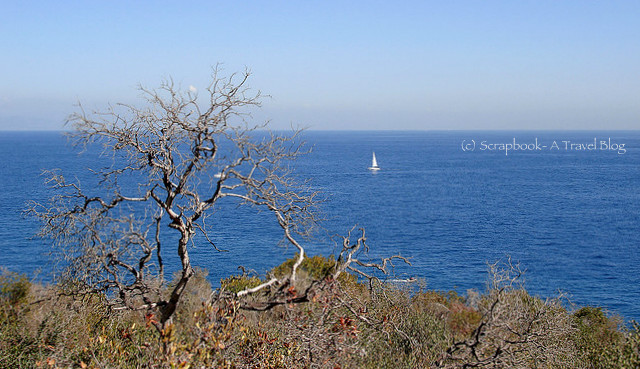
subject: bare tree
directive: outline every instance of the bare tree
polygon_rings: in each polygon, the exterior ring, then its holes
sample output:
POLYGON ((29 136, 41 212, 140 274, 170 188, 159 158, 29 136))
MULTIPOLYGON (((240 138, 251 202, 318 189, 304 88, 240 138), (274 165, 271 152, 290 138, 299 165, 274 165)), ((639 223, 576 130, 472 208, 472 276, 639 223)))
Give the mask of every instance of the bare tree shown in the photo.
MULTIPOLYGON (((70 135, 77 146, 101 144, 104 154, 111 156, 113 165, 96 173, 99 177, 98 185, 85 189, 77 182, 70 182, 59 172, 50 172, 49 181, 57 193, 48 204, 33 203, 29 211, 42 220, 43 226, 39 235, 51 239, 68 264, 64 276, 74 294, 102 292, 120 309, 149 309, 158 313, 157 327, 162 327, 172 316, 188 282, 194 273, 189 253, 196 234, 218 250, 210 235, 215 225, 210 221, 219 200, 226 197, 271 211, 283 231, 285 240, 295 247, 299 256, 286 283, 296 284, 296 270, 305 256, 305 251, 298 238, 308 236, 317 219, 318 196, 306 182, 296 182, 285 164, 305 153, 295 130, 289 137, 261 131, 264 125, 252 126, 249 121, 251 108, 260 106, 261 93, 252 92, 245 86, 250 72, 221 78, 216 67, 205 97, 201 98, 195 91, 182 92, 172 81, 166 81, 157 89, 140 88, 146 101, 140 106, 117 104, 104 112, 86 113, 82 109, 68 119, 74 130, 70 135), (169 294, 162 293, 166 287, 164 257, 168 249, 179 256, 181 267, 177 282, 169 286, 169 294), (172 243, 167 245, 166 231, 174 234, 172 243)), ((269 285, 282 281, 271 280, 269 285)))
POLYGON ((481 320, 470 336, 463 340, 455 340, 446 351, 442 360, 437 363, 437 367, 450 368, 527 368, 550 367, 557 368, 566 367, 576 362, 576 347, 570 338, 574 331, 570 316, 563 307, 561 297, 551 298, 545 300, 529 295, 524 288, 521 278, 524 272, 509 259, 505 266, 498 263, 489 265, 491 278, 486 294, 478 303, 478 309, 482 316, 481 320))

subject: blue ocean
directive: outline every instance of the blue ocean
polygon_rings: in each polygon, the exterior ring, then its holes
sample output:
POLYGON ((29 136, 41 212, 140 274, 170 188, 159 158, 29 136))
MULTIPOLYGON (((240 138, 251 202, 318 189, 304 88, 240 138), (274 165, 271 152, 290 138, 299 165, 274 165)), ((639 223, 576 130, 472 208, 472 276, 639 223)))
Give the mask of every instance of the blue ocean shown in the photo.
MULTIPOLYGON (((628 320, 640 320, 640 131, 475 132, 467 131, 375 131, 339 132, 307 131, 303 136, 312 152, 290 165, 300 179, 310 179, 313 188, 325 193, 323 230, 307 243, 309 253, 326 255, 337 252, 334 236, 344 236, 354 226, 365 228, 372 258, 397 254, 410 258, 412 266, 396 264, 395 275, 423 279, 429 289, 465 293, 469 289, 484 290, 487 279, 487 263, 510 258, 526 270, 526 287, 531 293, 543 297, 566 293, 573 304, 602 306, 628 320), (381 171, 369 171, 374 151, 381 171)), ((39 224, 22 213, 29 199, 44 202, 52 195, 44 183, 43 170, 58 168, 66 175, 82 182, 101 157, 96 150, 78 154, 60 132, 0 132, 0 172, 3 183, 0 201, 0 266, 46 281, 50 280, 51 263, 46 242, 33 237, 39 224)), ((220 253, 205 243, 195 243, 192 248, 192 264, 208 269, 211 282, 216 286, 221 278, 237 273, 239 264, 262 273, 293 255, 295 249, 278 245, 282 234, 267 213, 230 206, 215 216, 214 242, 230 252, 220 253)))

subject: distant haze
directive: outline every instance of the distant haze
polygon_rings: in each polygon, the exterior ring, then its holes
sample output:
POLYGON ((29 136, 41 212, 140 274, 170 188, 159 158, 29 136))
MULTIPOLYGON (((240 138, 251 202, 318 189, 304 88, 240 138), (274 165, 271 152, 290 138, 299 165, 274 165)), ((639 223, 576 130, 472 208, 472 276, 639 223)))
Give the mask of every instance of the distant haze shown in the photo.
POLYGON ((0 17, 0 130, 61 130, 66 116, 75 110, 74 104, 80 101, 90 110, 118 102, 137 103, 137 84, 156 88, 163 78, 172 77, 186 91, 204 93, 212 66, 221 61, 227 74, 249 68, 253 74, 249 86, 271 96, 254 115, 257 121, 270 120, 274 129, 302 126, 314 129, 545 129, 640 129, 640 1, 330 1, 182 2, 168 1, 140 2, 85 2, 63 1, 4 2, 0 17))

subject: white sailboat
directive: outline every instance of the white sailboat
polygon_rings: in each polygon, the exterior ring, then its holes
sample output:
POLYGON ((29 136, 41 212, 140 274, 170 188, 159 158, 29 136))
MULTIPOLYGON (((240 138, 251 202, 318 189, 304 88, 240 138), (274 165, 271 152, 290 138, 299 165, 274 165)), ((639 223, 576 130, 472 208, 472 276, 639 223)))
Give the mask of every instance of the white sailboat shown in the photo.
POLYGON ((367 168, 372 171, 376 171, 380 170, 380 167, 378 166, 375 154, 375 152, 373 152, 372 163, 371 167, 367 168))

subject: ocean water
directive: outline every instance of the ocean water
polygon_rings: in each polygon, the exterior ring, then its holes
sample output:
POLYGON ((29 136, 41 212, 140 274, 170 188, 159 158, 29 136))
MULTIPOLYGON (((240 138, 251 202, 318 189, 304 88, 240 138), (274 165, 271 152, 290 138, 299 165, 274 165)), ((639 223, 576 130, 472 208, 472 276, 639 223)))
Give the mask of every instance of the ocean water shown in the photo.
MULTIPOLYGON (((603 306, 627 319, 640 319, 640 131, 587 132, 329 132, 309 131, 303 136, 313 151, 291 165, 298 177, 310 179, 313 186, 325 194, 323 231, 307 243, 309 253, 329 254, 338 250, 328 236, 345 234, 354 226, 365 227, 372 258, 397 254, 411 258, 412 266, 396 265, 395 274, 424 279, 430 289, 465 291, 471 288, 483 290, 487 279, 487 263, 510 258, 526 269, 526 286, 530 292, 543 297, 567 293, 574 304, 603 306), (367 170, 374 150, 381 168, 377 173, 367 170)), ((102 160, 95 149, 78 155, 58 132, 0 132, 0 172, 4 187, 0 202, 0 265, 45 280, 50 278, 51 263, 46 242, 32 237, 37 230, 35 221, 21 214, 28 200, 45 201, 51 194, 43 182, 42 169, 59 168, 65 174, 87 182, 87 169, 102 160)), ((226 204, 215 216, 214 242, 230 252, 219 253, 204 243, 196 242, 192 248, 192 263, 209 270, 209 277, 214 285, 223 277, 236 273, 239 264, 262 273, 293 254, 294 248, 277 246, 282 235, 268 214, 226 204)), ((169 262, 177 264, 176 257, 167 255, 169 262)))

